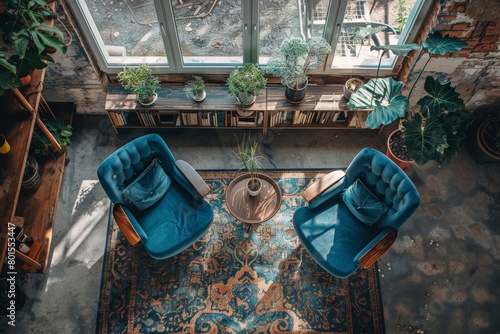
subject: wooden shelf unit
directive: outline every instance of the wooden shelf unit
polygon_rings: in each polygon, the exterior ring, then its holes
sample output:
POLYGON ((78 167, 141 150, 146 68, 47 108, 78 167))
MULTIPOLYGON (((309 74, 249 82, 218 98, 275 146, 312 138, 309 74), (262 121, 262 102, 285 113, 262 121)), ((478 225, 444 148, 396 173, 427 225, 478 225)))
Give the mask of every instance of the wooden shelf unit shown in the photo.
MULTIPOLYGON (((33 238, 39 249, 33 257, 27 259, 22 253, 18 252, 16 261, 17 271, 40 272, 44 273, 47 269, 53 226, 55 220, 58 198, 66 160, 66 153, 58 154, 43 161, 38 158, 42 183, 36 192, 31 194, 24 194, 21 190, 23 175, 35 126, 36 115, 24 109, 11 92, 6 92, 0 99, 0 133, 5 135, 11 146, 10 152, 6 154, 0 154, 0 184, 8 192, 0 207, 0 259, 3 265, 7 255, 8 222, 13 223, 18 216, 24 218, 24 233, 33 238)), ((58 120, 71 125, 74 110, 74 103, 63 103, 51 108, 58 120)), ((25 97, 38 113, 41 94, 29 89, 23 91, 25 97)), ((32 75, 32 83, 43 82, 44 71, 35 71, 32 75)), ((6 272, 10 270, 3 268, 6 272)))
POLYGON ((227 87, 207 85, 205 89, 207 93, 206 99, 201 102, 196 102, 186 96, 183 86, 163 86, 159 92, 157 101, 152 106, 143 106, 135 102, 136 96, 117 86, 109 88, 107 96, 105 108, 116 132, 122 128, 154 127, 159 128, 185 127, 198 128, 263 128, 266 105, 266 96, 264 92, 258 96, 254 104, 248 107, 238 106, 235 96, 228 96, 227 87), (252 114, 245 117, 245 113, 252 114))
POLYGON ((108 91, 105 108, 116 132, 123 128, 152 127, 158 128, 189 127, 201 128, 240 129, 261 129, 265 135, 271 128, 305 129, 367 129, 365 122, 370 110, 348 110, 347 102, 343 97, 343 85, 317 86, 309 86, 304 101, 299 104, 289 103, 285 98, 285 88, 281 86, 274 86, 270 85, 258 96, 256 101, 253 105, 246 107, 239 105, 234 96, 228 96, 227 87, 211 85, 206 86, 207 98, 202 102, 196 102, 185 96, 184 86, 164 86, 158 93, 158 100, 151 106, 145 107, 135 102, 136 95, 126 91, 120 86, 109 87, 108 91), (245 117, 244 113, 253 113, 245 117))

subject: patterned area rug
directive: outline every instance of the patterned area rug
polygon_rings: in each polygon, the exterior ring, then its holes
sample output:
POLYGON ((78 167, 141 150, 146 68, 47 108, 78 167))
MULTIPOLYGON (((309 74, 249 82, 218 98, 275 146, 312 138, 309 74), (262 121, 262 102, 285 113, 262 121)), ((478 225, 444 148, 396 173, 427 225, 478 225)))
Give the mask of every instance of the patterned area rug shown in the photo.
POLYGON ((300 194, 304 187, 326 172, 265 172, 278 183, 284 197, 279 211, 271 220, 247 229, 247 225, 235 220, 225 206, 225 191, 236 174, 232 172, 199 172, 213 190, 207 199, 213 207, 215 215, 214 223, 202 239, 175 257, 160 261, 150 258, 142 246, 130 247, 114 222, 110 224, 104 263, 97 329, 99 333, 143 333, 152 332, 187 333, 385 333, 377 269, 359 270, 348 279, 338 279, 328 274, 316 264, 300 244, 292 224, 292 216, 295 210, 305 204, 300 194))

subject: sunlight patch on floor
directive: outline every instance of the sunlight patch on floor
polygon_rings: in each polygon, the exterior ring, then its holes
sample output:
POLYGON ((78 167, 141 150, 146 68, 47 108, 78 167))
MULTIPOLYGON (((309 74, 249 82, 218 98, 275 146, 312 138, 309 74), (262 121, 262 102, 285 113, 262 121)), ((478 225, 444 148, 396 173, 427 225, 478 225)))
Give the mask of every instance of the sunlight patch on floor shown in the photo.
POLYGON ((83 180, 71 214, 71 227, 64 237, 58 242, 54 249, 51 265, 52 270, 62 265, 67 266, 79 265, 83 263, 89 269, 102 257, 105 244, 110 202, 103 192, 97 180, 83 180))

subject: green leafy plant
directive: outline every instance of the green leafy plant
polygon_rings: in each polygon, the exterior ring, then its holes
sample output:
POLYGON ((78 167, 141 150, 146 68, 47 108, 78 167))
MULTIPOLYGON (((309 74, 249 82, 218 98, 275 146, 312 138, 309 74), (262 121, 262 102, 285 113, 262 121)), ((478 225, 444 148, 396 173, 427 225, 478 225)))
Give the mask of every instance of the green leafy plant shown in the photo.
POLYGON ((118 74, 118 80, 121 85, 126 89, 132 91, 138 95, 138 101, 143 103, 148 101, 153 94, 157 92, 160 88, 160 82, 158 78, 152 75, 152 70, 145 64, 141 64, 136 68, 126 68, 118 74))
MULTIPOLYGON (((56 119, 52 118, 43 118, 42 121, 58 143, 63 149, 71 144, 71 137, 73 133, 72 131, 73 129, 70 125, 62 123, 56 119)), ((47 155, 52 154, 53 150, 53 146, 47 137, 37 128, 35 128, 30 148, 32 154, 39 156, 43 156, 47 155)))
MULTIPOLYGON (((9 63, 4 54, 0 53, 0 96, 4 94, 5 90, 19 87, 21 84, 16 74, 16 69, 13 64, 9 63)), ((0 47, 0 51, 6 51, 5 47, 0 47)))
POLYGON ((282 79, 282 83, 290 87, 298 90, 306 86, 308 81, 307 75, 310 70, 316 69, 321 66, 327 56, 331 51, 331 47, 324 38, 312 38, 307 42, 297 37, 291 37, 283 41, 279 49, 279 52, 271 56, 266 67, 262 69, 266 73, 282 79))
POLYGON ((428 39, 422 42, 422 46, 415 44, 403 45, 371 46, 372 50, 392 51, 397 55, 406 55, 411 50, 427 51, 429 55, 428 59, 409 91, 408 96, 404 96, 400 94, 404 84, 391 78, 376 78, 372 79, 351 96, 348 107, 352 109, 373 109, 367 119, 366 124, 371 128, 377 128, 382 125, 387 125, 398 119, 402 119, 401 128, 408 156, 418 164, 424 164, 432 160, 444 165, 450 162, 458 155, 460 141, 465 137, 466 130, 474 120, 471 113, 465 110, 464 103, 450 83, 442 83, 431 76, 427 76, 423 87, 427 95, 421 98, 414 104, 411 98, 414 89, 427 65, 434 55, 442 55, 460 50, 468 44, 457 37, 442 36, 441 32, 435 32, 428 35, 428 39))
POLYGON ((258 95, 266 86, 267 80, 261 73, 255 64, 251 63, 246 63, 240 68, 234 69, 230 74, 227 80, 229 95, 236 95, 238 98, 241 104, 246 105, 253 103, 253 97, 258 95))
MULTIPOLYGON (((15 66, 14 74, 19 78, 25 77, 31 73, 34 69, 42 69, 46 67, 48 62, 54 62, 53 58, 47 55, 47 49, 53 49, 62 53, 66 53, 67 47, 63 42, 64 36, 62 32, 59 28, 50 26, 45 23, 45 19, 57 17, 44 0, 7 0, 7 9, 4 15, 4 21, 1 27, 2 37, 3 41, 8 45, 12 45, 12 51, 15 53, 8 58, 8 62, 15 66)), ((0 85, 1 87, 18 88, 21 84, 17 82, 13 87, 12 76, 4 70, 0 70, 0 76, 4 76, 0 85)))
POLYGON ((186 82, 185 93, 186 91, 186 96, 190 98, 199 99, 203 96, 205 85, 203 78, 199 76, 193 76, 193 79, 186 82))
POLYGON ((54 17, 55 15, 44 0, 8 0, 7 13, 8 18, 2 27, 3 39, 10 44, 12 44, 17 55, 22 58, 29 49, 39 54, 45 52, 46 48, 53 48, 62 53, 66 53, 67 47, 63 42, 64 36, 61 30, 56 27, 50 26, 44 22, 47 17, 54 17))
POLYGON ((235 135, 237 142, 237 150, 235 153, 237 157, 238 157, 242 164, 242 168, 240 169, 247 171, 250 175, 250 182, 249 186, 251 190, 256 190, 257 185, 258 181, 258 174, 262 169, 262 162, 266 159, 263 156, 257 155, 257 151, 259 144, 256 139, 251 139, 250 134, 246 137, 245 133, 240 143, 237 136, 235 135))

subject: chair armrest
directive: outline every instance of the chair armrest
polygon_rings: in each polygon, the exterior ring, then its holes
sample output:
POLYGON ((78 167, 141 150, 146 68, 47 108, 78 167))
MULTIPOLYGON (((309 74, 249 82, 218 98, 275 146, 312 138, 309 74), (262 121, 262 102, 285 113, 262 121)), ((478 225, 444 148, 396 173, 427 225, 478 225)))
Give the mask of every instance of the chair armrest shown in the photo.
POLYGON ((205 196, 210 192, 210 188, 196 171, 193 167, 186 162, 182 160, 175 161, 175 165, 194 188, 201 197, 205 196))
POLYGON ((393 245, 397 238, 398 234, 398 230, 394 229, 385 230, 380 233, 362 250, 358 254, 355 259, 355 261, 357 260, 364 269, 369 268, 374 263, 393 245))
POLYGON ((136 244, 143 239, 147 240, 147 237, 139 224, 135 219, 127 208, 119 204, 113 205, 113 216, 117 224, 127 240, 132 246, 136 244))
POLYGON ((315 198, 323 193, 329 188, 337 183, 342 180, 345 175, 345 171, 334 171, 330 173, 317 180, 308 187, 302 193, 303 198, 308 202, 312 201, 315 198))

